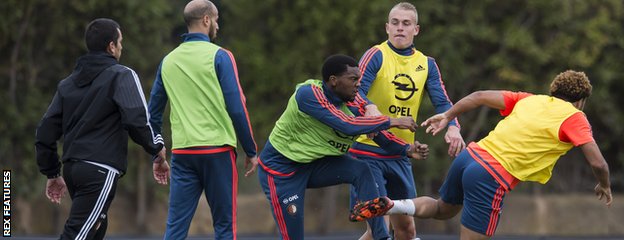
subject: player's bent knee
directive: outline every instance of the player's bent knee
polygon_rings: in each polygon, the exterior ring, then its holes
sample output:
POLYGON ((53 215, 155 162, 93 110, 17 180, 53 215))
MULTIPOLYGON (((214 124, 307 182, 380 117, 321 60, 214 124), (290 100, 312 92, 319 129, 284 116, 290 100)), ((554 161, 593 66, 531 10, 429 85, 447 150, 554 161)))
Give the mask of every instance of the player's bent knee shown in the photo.
POLYGON ((395 234, 395 238, 398 239, 414 239, 416 236, 416 229, 414 223, 414 218, 410 216, 396 215, 392 216, 391 217, 392 221, 391 219, 392 224, 395 234))
POLYGON ((406 217, 408 218, 394 219, 393 218, 392 224, 394 229, 399 229, 408 231, 416 229, 415 228, 413 218, 414 217, 408 216, 396 216, 399 217, 406 217))

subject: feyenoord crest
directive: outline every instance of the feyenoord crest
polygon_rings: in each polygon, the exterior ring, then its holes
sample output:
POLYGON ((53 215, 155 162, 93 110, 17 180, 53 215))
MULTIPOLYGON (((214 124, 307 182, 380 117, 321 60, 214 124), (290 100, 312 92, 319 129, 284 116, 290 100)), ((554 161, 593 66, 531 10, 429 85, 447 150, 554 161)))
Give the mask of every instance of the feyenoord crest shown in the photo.
POLYGON ((298 211, 297 207, 294 203, 287 205, 287 210, 288 214, 294 216, 297 212, 298 211))

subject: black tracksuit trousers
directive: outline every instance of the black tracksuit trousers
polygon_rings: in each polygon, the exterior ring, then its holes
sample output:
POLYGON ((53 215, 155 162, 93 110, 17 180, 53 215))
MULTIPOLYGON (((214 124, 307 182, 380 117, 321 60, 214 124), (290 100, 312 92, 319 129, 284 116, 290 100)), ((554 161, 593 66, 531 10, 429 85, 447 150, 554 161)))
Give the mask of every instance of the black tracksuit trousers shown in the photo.
POLYGON ((110 205, 114 197, 119 174, 106 168, 82 161, 70 161, 63 164, 63 176, 67 186, 72 202, 70 213, 65 225, 60 239, 74 239, 78 240, 87 239, 103 239, 105 235, 107 226, 107 213, 110 205))

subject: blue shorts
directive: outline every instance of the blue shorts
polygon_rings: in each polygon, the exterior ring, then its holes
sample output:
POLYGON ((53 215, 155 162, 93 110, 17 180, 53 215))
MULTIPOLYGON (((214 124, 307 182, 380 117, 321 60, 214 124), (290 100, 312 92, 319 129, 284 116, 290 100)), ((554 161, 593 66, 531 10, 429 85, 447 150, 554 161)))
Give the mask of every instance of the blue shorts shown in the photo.
POLYGON ((260 184, 270 204, 274 219, 282 239, 304 239, 304 209, 305 189, 310 188, 318 188, 348 183, 353 186, 363 201, 379 197, 374 179, 367 164, 354 159, 347 155, 337 156, 326 156, 308 163, 298 163, 284 156, 267 141, 266 145, 260 154, 258 170, 258 176, 260 184))
MULTIPOLYGON (((400 199, 411 199, 417 197, 416 188, 412 171, 412 165, 410 160, 406 157, 398 159, 381 159, 374 156, 363 154, 350 153, 349 154, 355 158, 364 162, 369 166, 374 177, 375 182, 378 187, 380 196, 386 196, 393 200, 400 199)), ((371 228, 374 239, 382 239, 389 236, 387 227, 382 217, 378 217, 367 220, 371 228)), ((350 202, 352 207, 357 201, 360 198, 352 186, 350 202)))
MULTIPOLYGON (((379 192, 381 196, 386 196, 392 199, 411 199, 417 197, 416 188, 412 171, 412 166, 411 161, 407 158, 396 160, 381 160, 372 156, 363 155, 350 153, 350 155, 359 160, 362 160, 368 164, 379 188, 379 192)), ((357 195, 353 196, 354 192, 352 190, 352 196, 357 198, 357 195)))
POLYGON ((457 205, 464 204, 461 219, 462 226, 474 231, 488 236, 492 236, 496 230, 503 205, 503 200, 507 190, 498 182, 492 177, 490 173, 477 162, 469 153, 469 148, 462 150, 459 156, 455 158, 449 170, 446 178, 442 186, 439 191, 442 200, 447 203, 457 205))

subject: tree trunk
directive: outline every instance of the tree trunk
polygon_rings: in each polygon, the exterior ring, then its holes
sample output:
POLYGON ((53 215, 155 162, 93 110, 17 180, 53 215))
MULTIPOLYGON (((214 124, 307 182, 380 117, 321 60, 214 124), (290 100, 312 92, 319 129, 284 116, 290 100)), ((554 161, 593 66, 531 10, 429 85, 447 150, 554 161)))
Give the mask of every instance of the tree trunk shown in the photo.
POLYGON ((30 19, 32 14, 32 4, 27 4, 23 20, 22 20, 17 33, 17 37, 15 39, 15 44, 12 50, 10 58, 10 73, 8 93, 9 99, 13 105, 13 106, 17 106, 17 77, 20 66, 19 61, 19 56, 24 36, 29 26, 30 19))
POLYGON ((147 192, 146 172, 148 171, 145 160, 142 153, 138 150, 136 150, 137 155, 136 159, 138 160, 137 167, 137 199, 136 203, 137 205, 137 212, 136 216, 137 232, 140 234, 145 233, 147 228, 146 220, 147 192))
POLYGON ((334 217, 336 210, 336 204, 329 204, 337 202, 337 195, 339 186, 330 186, 332 187, 327 187, 320 190, 322 195, 322 199, 321 203, 329 203, 320 205, 320 216, 318 219, 318 227, 317 232, 322 235, 327 235, 331 229, 331 227, 333 224, 334 217))
POLYGON ((467 143, 473 141, 475 141, 485 122, 487 118, 487 114, 489 113, 490 109, 489 107, 482 107, 479 111, 475 121, 471 124, 469 133, 468 134, 464 139, 467 143))
MULTIPOLYGON (((39 231, 33 227, 32 220, 32 209, 29 204, 25 201, 21 201, 19 202, 15 201, 11 201, 14 205, 15 210, 12 211, 13 216, 14 214, 13 220, 18 219, 20 228, 22 228, 22 230, 26 235, 34 233, 39 231), (19 213, 19 216, 15 216, 15 213, 19 213)), ((19 224, 13 223, 12 229, 13 233, 11 234, 15 235, 15 226, 19 224)), ((56 214, 58 208, 54 208, 56 214)), ((55 220, 58 218, 52 218, 55 220)), ((15 199, 10 199, 13 200, 15 199)))

